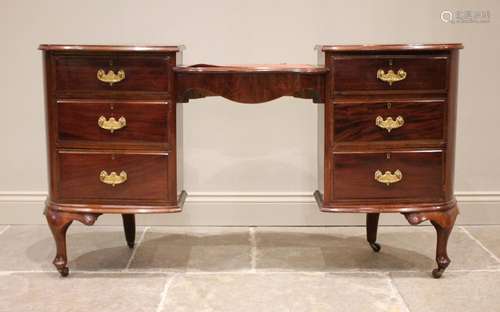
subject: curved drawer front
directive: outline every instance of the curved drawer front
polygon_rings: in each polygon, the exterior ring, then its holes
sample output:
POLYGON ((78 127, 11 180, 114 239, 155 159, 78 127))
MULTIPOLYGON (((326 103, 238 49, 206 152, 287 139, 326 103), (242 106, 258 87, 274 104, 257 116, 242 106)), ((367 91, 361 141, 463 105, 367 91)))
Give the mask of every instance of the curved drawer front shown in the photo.
POLYGON ((443 150, 430 150, 428 151, 403 151, 399 152, 337 153, 333 153, 333 190, 334 200, 354 200, 375 201, 380 200, 389 201, 394 200, 417 201, 421 202, 442 200, 444 195, 443 191, 444 179, 443 170, 444 154, 443 150))
POLYGON ((395 93, 407 91, 416 92, 444 92, 447 88, 447 78, 448 56, 443 54, 442 55, 418 56, 385 55, 375 56, 348 56, 334 57, 333 64, 334 69, 333 74, 333 82, 335 93, 361 93, 365 92, 378 93, 395 93))
POLYGON ((168 143, 167 119, 169 103, 163 102, 133 102, 87 101, 68 100, 58 101, 57 108, 58 144, 62 146, 67 145, 77 145, 94 144, 106 147, 129 144, 141 145, 148 144, 164 144, 168 143))
POLYGON ((55 70, 56 90, 67 92, 113 91, 158 92, 167 92, 169 89, 169 80, 171 65, 169 56, 152 55, 146 56, 114 55, 64 55, 55 57, 55 70))
POLYGON ((138 154, 102 152, 76 152, 59 151, 57 155, 59 168, 58 172, 59 178, 58 188, 60 198, 64 200, 91 200, 95 202, 110 200, 136 200, 165 201, 168 193, 168 186, 167 181, 168 173, 167 166, 168 154, 164 153, 138 154))
POLYGON ((363 103, 334 104, 334 142, 358 142, 412 140, 442 140, 444 131, 443 127, 445 106, 445 100, 427 100, 424 101, 384 102, 367 104, 363 103))

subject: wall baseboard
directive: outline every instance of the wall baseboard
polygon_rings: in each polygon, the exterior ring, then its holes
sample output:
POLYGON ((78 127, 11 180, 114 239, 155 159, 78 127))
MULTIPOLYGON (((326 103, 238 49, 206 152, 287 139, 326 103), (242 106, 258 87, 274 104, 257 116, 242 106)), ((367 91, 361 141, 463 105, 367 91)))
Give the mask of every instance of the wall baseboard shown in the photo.
MULTIPOLYGON (((365 225, 365 219, 364 214, 335 213, 320 213, 313 198, 312 193, 296 192, 194 192, 189 194, 183 213, 155 215, 138 215, 137 223, 143 225, 213 226, 310 226, 333 225, 365 225)), ((0 224, 46 224, 42 214, 46 192, 20 192, 0 192, 0 224)), ((461 213, 457 224, 500 224, 500 192, 457 192, 456 195, 461 213)), ((407 225, 406 220, 398 214, 384 214, 379 222, 383 225, 407 225)), ((98 219, 98 225, 116 225, 121 224, 121 218, 116 215, 105 215, 98 219)))

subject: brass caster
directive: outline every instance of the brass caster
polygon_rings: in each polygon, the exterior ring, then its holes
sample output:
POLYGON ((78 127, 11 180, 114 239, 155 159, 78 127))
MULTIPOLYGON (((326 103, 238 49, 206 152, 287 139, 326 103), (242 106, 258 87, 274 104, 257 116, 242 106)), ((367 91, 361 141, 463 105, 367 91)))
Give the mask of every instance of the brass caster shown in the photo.
POLYGON ((59 268, 57 269, 61 276, 63 277, 67 277, 69 274, 69 268, 67 267, 63 267, 65 268, 59 268))
POLYGON ((381 249, 381 245, 377 243, 369 243, 369 244, 373 250, 375 252, 379 252, 381 249))
POLYGON ((440 279, 443 274, 445 270, 445 268, 437 268, 432 271, 432 276, 436 279, 440 279))

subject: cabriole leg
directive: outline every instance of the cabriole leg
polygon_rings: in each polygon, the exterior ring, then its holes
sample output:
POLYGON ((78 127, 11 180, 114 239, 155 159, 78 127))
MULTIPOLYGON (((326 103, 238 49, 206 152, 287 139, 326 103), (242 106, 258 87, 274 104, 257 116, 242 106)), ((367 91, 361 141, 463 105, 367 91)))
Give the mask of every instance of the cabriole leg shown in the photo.
POLYGON ((67 266, 66 234, 69 227, 74 220, 78 220, 84 224, 89 225, 94 224, 99 214, 86 214, 63 212, 48 208, 45 212, 48 224, 55 240, 56 248, 56 255, 53 261, 53 263, 63 278, 69 274, 69 270, 67 266))
POLYGON ((379 217, 380 213, 368 213, 366 217, 366 222, 367 240, 371 247, 375 252, 379 252, 381 248, 381 246, 377 243, 376 242, 377 238, 377 234, 379 217))
POLYGON ((435 228, 437 233, 436 256, 437 268, 432 271, 432 276, 435 278, 440 278, 451 262, 447 253, 447 243, 455 222, 456 218, 459 213, 458 207, 456 205, 446 211, 432 212, 425 212, 404 214, 410 224, 415 225, 427 220, 429 220, 435 228))

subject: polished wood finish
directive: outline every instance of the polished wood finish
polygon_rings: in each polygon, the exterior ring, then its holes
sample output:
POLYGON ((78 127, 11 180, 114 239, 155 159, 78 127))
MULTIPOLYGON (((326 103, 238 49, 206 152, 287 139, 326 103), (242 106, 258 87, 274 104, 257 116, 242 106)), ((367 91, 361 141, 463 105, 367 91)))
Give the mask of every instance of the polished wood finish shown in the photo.
POLYGON ((442 211, 450 209, 456 205, 456 200, 454 199, 443 203, 425 202, 384 202, 383 200, 375 201, 363 201, 363 203, 356 201, 340 201, 333 203, 328 203, 324 201, 323 193, 317 189, 313 195, 316 202, 320 208, 320 212, 334 212, 339 213, 344 212, 351 213, 355 212, 356 213, 408 213, 424 211, 442 211))
POLYGON ((86 225, 93 225, 99 216, 101 214, 95 213, 88 213, 84 214, 80 213, 62 212, 58 212, 49 208, 45 210, 45 215, 56 244, 56 255, 53 261, 53 263, 62 276, 66 276, 69 274, 69 270, 67 266, 66 235, 67 230, 73 221, 78 221, 86 225))
POLYGON ((446 90, 448 58, 446 53, 439 53, 424 55, 399 55, 395 54, 371 55, 332 55, 332 61, 335 65, 335 70, 333 71, 332 84, 334 94, 350 94, 367 92, 376 93, 419 92, 443 92, 446 90), (380 69, 386 71, 392 70, 396 73, 401 68, 407 73, 406 78, 398 82, 394 82, 392 85, 377 78, 377 71, 380 69))
POLYGON ((130 200, 143 200, 151 202, 167 202, 169 193, 168 176, 168 153, 145 153, 141 154, 116 151, 60 151, 57 156, 60 168, 58 177, 59 183, 59 198, 65 202, 88 201, 95 203, 111 203, 117 200, 123 201, 130 200), (114 186, 102 183, 99 179, 99 175, 103 170, 109 173, 114 172, 118 174, 123 171, 127 174, 126 182, 114 186))
POLYGON ((443 190, 443 169, 442 164, 445 158, 441 150, 403 151, 397 151, 384 152, 357 152, 353 153, 347 152, 337 152, 333 154, 331 175, 332 181, 332 196, 338 201, 356 201, 360 203, 367 202, 381 202, 385 203, 404 202, 425 202, 434 201, 439 202, 444 199, 443 190), (401 171, 403 176, 401 181, 388 185, 375 181, 374 174, 379 169, 383 174, 387 171, 393 173, 397 170, 401 171))
POLYGON ((123 223, 125 236, 126 238, 127 244, 131 249, 134 248, 136 232, 135 214, 122 214, 123 223))
POLYGON ((144 213, 173 213, 182 211, 182 207, 187 197, 187 192, 183 191, 177 196, 177 204, 174 205, 169 202, 166 203, 141 200, 133 200, 119 201, 113 200, 108 203, 103 203, 99 204, 95 203, 90 203, 72 202, 68 200, 64 203, 56 202, 49 200, 47 202, 47 206, 53 210, 63 212, 86 213, 90 213, 95 211, 99 211, 99 213, 110 213, 114 214, 119 213, 126 212, 139 214, 144 213))
POLYGON ((383 144, 389 141, 430 140, 436 140, 438 145, 444 138, 444 114, 446 106, 445 100, 390 100, 384 101, 367 103, 365 102, 353 102, 349 103, 335 102, 333 115, 335 116, 333 131, 333 140, 338 143, 345 142, 372 142, 379 141, 383 144), (390 117, 395 120, 399 116, 403 117, 405 123, 401 127, 388 131, 377 126, 375 120, 380 116, 385 120, 390 117))
POLYGON ((169 149, 168 140, 168 126, 169 102, 110 100, 101 101, 93 100, 74 100, 70 99, 57 101, 57 146, 69 148, 76 147, 99 147, 104 148, 117 147, 128 148, 135 147, 139 148, 151 145, 152 148, 169 149), (98 126, 99 117, 113 118, 117 120, 123 116, 126 120, 126 127, 111 132, 98 126))
POLYGON ((58 55, 54 57, 55 77, 55 82, 56 90, 61 92, 78 91, 82 92, 95 91, 122 92, 167 92, 169 89, 169 82, 172 64, 170 58, 173 56, 152 54, 148 55, 124 54, 80 55, 58 55), (106 73, 111 70, 116 73, 121 70, 125 72, 125 77, 122 81, 111 84, 96 79, 98 70, 103 69, 106 73))
POLYGON ((57 254, 54 263, 63 277, 68 274, 66 250, 66 232, 72 221, 77 220, 89 225, 94 223, 98 215, 105 213, 122 214, 127 243, 132 249, 135 238, 135 213, 162 213, 179 212, 187 196, 177 178, 177 153, 182 150, 181 142, 177 143, 177 129, 181 127, 174 90, 173 67, 180 64, 182 47, 90 46, 41 45, 40 49, 44 51, 48 156, 50 185, 46 214, 57 245, 57 254), (112 132, 99 126, 98 121, 101 116, 108 120, 113 117, 116 121, 123 116, 126 120, 126 126, 112 132), (126 172, 127 178, 125 182, 114 185, 102 183, 99 176, 103 170, 108 174, 126 172), (97 73, 101 69, 106 73, 124 71, 125 77, 120 81, 112 83, 100 81, 97 73))
MULTIPOLYGON (((319 63, 330 69, 325 82, 325 106, 319 109, 319 117, 324 125, 319 131, 324 144, 320 151, 323 155, 323 160, 318 171, 325 173, 319 183, 321 207, 325 211, 361 211, 366 212, 368 207, 371 212, 380 205, 376 202, 359 204, 340 202, 333 196, 335 186, 333 182, 335 154, 342 153, 364 154, 368 152, 393 153, 399 151, 408 151, 443 150, 442 174, 436 173, 435 178, 443 177, 432 182, 442 187, 442 201, 423 201, 415 204, 421 209, 432 210, 447 210, 454 204, 453 189, 453 177, 457 78, 458 74, 458 45, 445 45, 440 46, 426 45, 421 47, 411 46, 403 48, 399 46, 381 46, 379 51, 372 46, 356 50, 339 48, 339 52, 332 48, 324 48, 319 54, 319 63), (380 57, 385 60, 393 58, 416 59, 430 55, 438 55, 446 60, 446 67, 444 79, 446 87, 437 93, 437 89, 397 90, 375 90, 375 94, 363 89, 353 93, 337 92, 334 77, 342 74, 338 74, 337 60, 360 58, 364 60, 370 59, 377 63, 380 57), (379 134, 385 130, 377 128, 374 121, 371 126, 363 128, 374 115, 370 115, 372 107, 377 113, 382 113, 384 104, 386 106, 384 118, 390 116, 394 118, 404 110, 412 116, 403 116, 407 122, 400 128, 395 129, 388 133, 379 134), (441 108, 432 111, 427 108, 428 104, 435 107, 442 104, 441 108), (405 125, 414 130, 405 132, 405 125), (415 127, 413 120, 417 121, 419 127, 415 127), (391 107, 387 109, 387 103, 391 103, 391 107), (392 109, 400 111, 393 114, 392 109), (431 129, 437 130, 433 135, 431 129), (422 106, 415 106, 420 102, 422 106)), ((355 64, 353 68, 343 67, 353 77, 363 77, 367 75, 376 79, 376 73, 355 73, 359 68, 355 64)), ((401 211, 413 211, 405 201, 399 205, 387 204, 388 211, 397 211, 398 205, 401 211)), ((432 81, 436 75, 430 75, 432 81)), ((427 81, 423 85, 430 85, 427 81)), ((437 70, 440 74, 442 69, 437 70)))
POLYGON ((440 43, 438 44, 434 43, 429 44, 377 44, 355 45, 320 45, 316 46, 316 49, 322 52, 383 52, 387 51, 394 52, 403 52, 408 51, 412 52, 425 51, 446 51, 450 50, 463 49, 463 43, 440 43))
POLYGON ((378 213, 368 213, 366 216, 366 222, 367 240, 372 249, 376 252, 380 252, 381 246, 377 243, 376 243, 379 218, 380 214, 378 213))
POLYGON ((458 211, 453 194, 453 183, 457 80, 458 74, 458 49, 462 48, 461 44, 426 45, 318 46, 319 63, 330 70, 325 81, 325 106, 319 109, 319 122, 325 125, 318 130, 325 146, 320 146, 320 172, 319 189, 314 195, 323 212, 367 212, 367 239, 374 250, 380 249, 375 244, 378 214, 382 212, 402 212, 413 225, 429 218, 436 228, 438 237, 437 259, 438 268, 432 272, 434 277, 440 277, 450 262, 446 252, 447 239, 452 229, 458 211), (386 185, 375 180, 374 174, 376 170, 394 173, 396 169, 402 172, 401 181, 386 185), (402 68, 406 73, 405 79, 390 84, 377 78, 378 69, 397 72, 402 68), (385 121, 389 116, 394 120, 399 116, 404 119, 404 124, 389 131, 378 126, 375 121, 379 116, 385 121))
POLYGON ((140 45, 134 45, 136 46, 128 45, 76 45, 54 44, 40 44, 39 49, 43 51, 64 52, 133 52, 131 53, 140 52, 159 52, 161 53, 180 52, 186 48, 182 45, 168 46, 140 45))
POLYGON ((226 65, 222 66, 218 65, 202 64, 195 64, 197 65, 183 66, 179 66, 175 68, 175 72, 182 73, 234 73, 238 74, 251 73, 288 73, 311 74, 318 74, 325 73, 329 70, 322 66, 309 65, 303 64, 264 64, 226 65))
POLYGON ((260 103, 270 101, 283 96, 292 96, 302 98, 313 99, 314 102, 319 103, 323 101, 324 73, 328 72, 325 68, 309 66, 275 65, 245 66, 223 66, 198 65, 191 67, 175 67, 176 77, 177 102, 186 102, 193 99, 209 96, 221 96, 230 100, 242 103, 260 103))
POLYGON ((318 47, 319 65, 234 65, 220 66, 204 64, 181 66, 181 46, 119 46, 41 45, 44 55, 48 155, 50 180, 46 216, 58 248, 54 264, 63 276, 68 275, 65 234, 73 219, 91 226, 101 213, 114 213, 122 215, 127 244, 132 248, 135 240, 135 214, 179 212, 187 195, 182 186, 182 136, 180 131, 182 116, 181 103, 208 96, 221 96, 240 103, 262 103, 284 96, 303 98, 318 103, 319 189, 313 194, 321 211, 366 213, 367 241, 375 252, 380 251, 380 245, 376 242, 379 213, 396 212, 404 214, 411 225, 430 220, 437 230, 436 260, 439 267, 432 272, 434 277, 440 277, 450 262, 445 248, 458 212, 453 191, 458 54, 461 44, 425 44, 421 45, 359 45, 318 47), (115 186, 100 182, 99 175, 103 169, 108 173, 126 171, 128 180, 115 186), (117 119, 126 118, 126 126, 112 132, 99 126, 97 120, 101 117, 117 119), (377 71, 381 69, 385 72, 405 70, 405 79, 390 84, 378 78, 377 71), (110 84, 97 79, 98 69, 117 73, 123 69, 125 78, 110 84), (382 173, 400 171, 399 181, 388 185, 374 179, 377 169, 382 173), (389 132, 376 123, 376 118, 396 120, 399 115, 405 122, 389 132))
POLYGON ((439 279, 451 262, 447 253, 447 244, 457 216, 459 212, 456 205, 453 207, 445 211, 433 212, 421 212, 406 214, 404 215, 410 224, 415 225, 425 221, 430 221, 435 228, 437 233, 436 256, 436 260, 438 267, 432 271, 432 276, 439 279))

